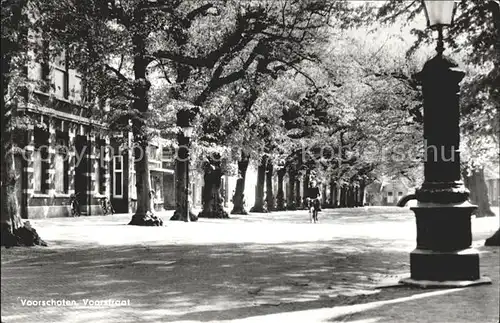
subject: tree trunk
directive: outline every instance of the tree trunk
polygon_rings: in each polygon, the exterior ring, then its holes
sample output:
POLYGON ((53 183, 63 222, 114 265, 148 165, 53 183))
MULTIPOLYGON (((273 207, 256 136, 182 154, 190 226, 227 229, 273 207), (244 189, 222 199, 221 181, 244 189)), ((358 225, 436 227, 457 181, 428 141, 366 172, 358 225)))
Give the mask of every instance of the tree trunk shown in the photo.
POLYGON ((494 235, 487 239, 486 238, 485 245, 488 246, 500 246, 500 229, 498 229, 495 233, 494 235))
MULTIPOLYGON (((15 187, 19 176, 15 172, 15 168, 14 155, 11 151, 7 156, 2 152, 1 159, 2 157, 1 188, 1 246, 10 246, 25 245, 16 237, 16 232, 22 225, 22 219, 19 211, 20 209, 15 187)), ((2 143, 2 151, 10 150, 10 148, 4 147, 5 143, 2 143)))
POLYGON ((490 205, 487 187, 484 175, 484 169, 478 169, 473 171, 471 176, 464 176, 464 181, 466 186, 470 192, 470 199, 471 203, 476 205, 479 207, 474 211, 475 217, 495 216, 494 212, 491 209, 491 205, 490 205))
MULTIPOLYGON (((1 76, 2 95, 0 105, 0 168, 0 197, 1 201, 0 212, 0 245, 8 247, 17 246, 26 246, 41 245, 46 246, 46 244, 38 235, 35 229, 30 226, 28 220, 23 226, 16 186, 20 176, 17 174, 15 165, 16 161, 16 149, 18 149, 14 144, 12 136, 15 130, 13 125, 14 120, 17 116, 17 102, 6 102, 6 98, 9 92, 11 78, 11 74, 15 69, 12 64, 13 62, 13 57, 26 50, 24 40, 27 34, 23 24, 23 16, 28 1, 20 1, 8 8, 2 8, 2 10, 9 10, 9 13, 2 22, 2 34, 5 28, 16 32, 15 38, 5 37, 2 36, 1 57, 1 76)), ((17 90, 13 88, 13 93, 17 90)), ((17 100, 16 96, 13 100, 17 100)))
MULTIPOLYGON (((178 155, 175 161, 175 192, 176 210, 170 220, 183 221, 188 221, 187 215, 186 204, 189 211, 189 221, 197 221, 198 219, 197 215, 193 213, 191 202, 189 198, 190 194, 190 190, 185 188, 190 187, 190 183, 186 183, 189 177, 187 173, 189 164, 187 163, 190 151, 181 147, 188 147, 189 143, 189 138, 184 137, 183 133, 179 133, 177 137, 179 147, 178 151, 178 155)), ((186 85, 191 73, 190 67, 182 64, 174 64, 176 72, 176 83, 178 86, 170 87, 170 97, 175 100, 182 100, 182 96, 181 93, 186 90, 186 85)), ((185 48, 188 38, 182 33, 173 33, 173 38, 176 42, 177 48, 185 48)), ((181 110, 177 110, 176 125, 182 127, 185 120, 181 110)))
POLYGON ((288 174, 288 178, 289 188, 287 202, 287 209, 290 210, 296 210, 296 205, 295 186, 295 182, 296 174, 294 169, 293 166, 289 168, 288 174))
POLYGON ((255 203, 250 212, 263 213, 267 212, 264 203, 264 189, 266 173, 267 161, 267 156, 263 156, 260 164, 258 167, 257 182, 255 198, 255 203))
POLYGON ((354 184, 350 184, 348 188, 348 199, 347 204, 349 208, 351 208, 355 206, 355 189, 353 185, 354 184))
MULTIPOLYGON (((1 206, 1 245, 6 247, 21 246, 36 246, 34 245, 48 246, 40 237, 34 228, 32 228, 28 220, 23 225, 20 210, 20 206, 17 195, 16 186, 20 176, 16 172, 16 159, 15 150, 19 148, 10 145, 2 141, 2 150, 7 151, 6 155, 2 154, 2 169, 1 173, 2 177, 1 194, 2 201, 1 206)), ((11 135, 7 135, 10 141, 12 139, 11 135)))
POLYGON ((336 182, 332 180, 330 186, 331 184, 331 193, 330 191, 331 199, 331 207, 333 208, 337 208, 338 206, 338 186, 336 182))
POLYGON ((310 171, 308 168, 306 171, 306 173, 303 177, 303 194, 301 202, 301 206, 303 209, 307 209, 306 197, 308 190, 309 187, 310 171))
POLYGON ((271 160, 268 160, 266 174, 266 209, 269 211, 274 211, 275 209, 275 204, 273 190, 273 165, 271 160))
POLYGON ((137 206, 136 213, 133 215, 129 225, 147 226, 163 226, 163 220, 155 215, 154 215, 152 206, 151 205, 151 189, 147 151, 147 145, 141 137, 138 145, 134 148, 135 154, 135 160, 134 165, 136 174, 137 206))
POLYGON ((333 180, 330 180, 329 184, 328 182, 329 187, 329 191, 328 198, 327 207, 329 208, 333 208, 333 194, 334 196, 333 187, 333 180))
POLYGON ((135 159, 134 163, 136 174, 137 202, 137 209, 128 225, 153 226, 163 226, 163 220, 154 215, 151 206, 151 192, 149 166, 147 150, 148 144, 147 128, 143 119, 148 110, 148 96, 150 85, 146 78, 146 73, 148 62, 145 58, 146 50, 144 40, 146 39, 145 35, 139 34, 135 34, 132 40, 133 44, 134 60, 133 65, 135 81, 134 88, 134 97, 133 108, 141 114, 141 118, 136 118, 132 120, 134 140, 135 159))
POLYGON ((186 191, 186 184, 189 159, 189 138, 184 137, 184 136, 181 132, 178 136, 179 149, 178 150, 178 157, 175 161, 175 174, 176 210, 170 220, 175 221, 187 221, 187 217, 186 204, 189 210, 189 221, 198 221, 197 215, 192 212, 192 206, 189 200, 189 190, 186 191))
POLYGON ((203 210, 199 213, 198 217, 203 218, 229 218, 228 213, 224 209, 222 205, 223 201, 220 190, 221 190, 222 174, 221 164, 219 160, 208 159, 210 160, 205 163, 204 172, 203 204, 203 210))
POLYGON ((350 208, 351 207, 352 207, 351 201, 352 193, 352 188, 350 184, 348 184, 346 188, 346 207, 350 208))
POLYGON ((359 191, 359 201, 358 206, 363 207, 365 203, 364 199, 365 195, 366 184, 363 180, 360 184, 359 191))
POLYGON ((10 78, 10 57, 5 57, 3 51, 7 49, 2 48, 2 67, 1 80, 2 86, 1 111, 1 150, 0 154, 1 162, 1 237, 1 246, 11 246, 18 245, 15 235, 15 230, 22 226, 22 222, 18 205, 17 194, 15 194, 15 187, 17 179, 15 171, 14 156, 12 153, 12 131, 10 131, 12 113, 15 108, 14 105, 6 105, 5 99, 8 94, 8 90, 10 78))
POLYGON ((343 208, 347 206, 347 202, 346 204, 347 198, 347 188, 345 184, 343 184, 340 189, 340 200, 339 207, 343 208))
POLYGON ((243 153, 242 152, 241 159, 238 163, 238 168, 239 178, 237 179, 235 192, 233 198, 233 209, 230 214, 239 214, 246 215, 249 213, 245 209, 245 199, 244 195, 246 176, 247 170, 249 163, 249 156, 243 153))
POLYGON ((359 185, 355 185, 353 189, 353 207, 358 207, 359 205, 359 185))
POLYGON ((300 180, 298 175, 297 174, 295 181, 295 209, 297 209, 301 208, 302 202, 302 198, 300 194, 300 180))
POLYGON ((322 184, 322 205, 327 206, 327 186, 326 184, 322 184))
POLYGON ((285 203, 283 186, 284 179, 286 172, 286 168, 284 167, 279 169, 277 173, 278 175, 278 188, 276 200, 276 210, 281 211, 285 210, 285 203))

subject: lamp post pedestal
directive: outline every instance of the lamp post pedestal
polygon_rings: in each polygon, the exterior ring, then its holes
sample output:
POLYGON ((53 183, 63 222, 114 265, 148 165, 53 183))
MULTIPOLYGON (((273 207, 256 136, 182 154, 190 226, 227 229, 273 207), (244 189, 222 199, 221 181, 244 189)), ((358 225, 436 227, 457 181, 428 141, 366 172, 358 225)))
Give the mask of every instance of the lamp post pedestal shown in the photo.
POLYGON ((471 227, 471 214, 477 207, 467 202, 454 204, 428 203, 423 203, 419 201, 418 206, 413 208, 416 217, 417 237, 417 248, 410 253, 411 278, 402 280, 402 283, 416 285, 424 287, 460 287, 491 282, 491 280, 480 276, 480 264, 478 251, 471 247, 472 240, 471 227))
POLYGON ((478 251, 472 248, 471 216, 476 207, 468 202, 469 193, 461 180, 459 143, 460 139, 459 120, 459 84, 465 75, 454 62, 439 54, 426 63, 423 69, 417 76, 422 83, 424 100, 424 130, 425 152, 424 170, 425 178, 423 185, 416 193, 417 206, 412 208, 416 216, 417 238, 417 247, 410 255, 411 278, 403 279, 401 283, 429 287, 459 287, 492 282, 488 278, 480 276, 478 251))

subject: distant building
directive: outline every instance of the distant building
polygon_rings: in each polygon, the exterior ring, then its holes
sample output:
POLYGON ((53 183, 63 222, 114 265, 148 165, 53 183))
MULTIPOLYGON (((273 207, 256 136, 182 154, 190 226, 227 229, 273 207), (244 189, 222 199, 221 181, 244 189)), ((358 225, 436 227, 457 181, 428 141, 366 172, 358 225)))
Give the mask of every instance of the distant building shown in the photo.
POLYGON ((499 206, 500 194, 500 173, 499 175, 500 169, 498 165, 495 167, 489 167, 485 168, 485 179, 487 187, 490 204, 494 206, 499 206))
POLYGON ((415 189, 409 185, 409 184, 405 179, 399 178, 400 179, 386 180, 377 180, 366 187, 366 191, 365 204, 372 206, 393 206, 397 205, 398 201, 405 196, 413 193, 415 189))

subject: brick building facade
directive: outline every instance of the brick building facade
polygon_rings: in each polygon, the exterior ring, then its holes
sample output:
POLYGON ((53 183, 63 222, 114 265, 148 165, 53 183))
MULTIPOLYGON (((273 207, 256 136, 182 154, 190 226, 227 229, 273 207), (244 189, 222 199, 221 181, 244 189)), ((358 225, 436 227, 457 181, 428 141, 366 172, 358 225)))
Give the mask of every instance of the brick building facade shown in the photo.
MULTIPOLYGON (((123 149, 124 139, 131 139, 130 134, 126 133, 113 134, 108 131, 105 124, 95 121, 103 119, 101 114, 109 112, 105 109, 90 109, 82 100, 82 84, 81 77, 75 70, 68 68, 63 55, 50 62, 40 63, 32 61, 27 67, 27 77, 35 86, 20 102, 17 109, 19 116, 29 117, 31 121, 27 127, 15 133, 15 141, 22 150, 21 154, 16 155, 16 169, 19 176, 16 187, 22 218, 33 218, 63 217, 71 215, 71 197, 76 195, 82 215, 99 215, 103 213, 99 200, 105 197, 109 198, 116 212, 128 212, 134 209, 135 187, 135 175, 132 156, 127 149, 123 149)), ((154 141, 149 149, 151 182, 157 192, 157 208, 173 208, 175 203, 172 199, 174 183, 172 164, 163 162, 162 152, 166 143, 159 139, 154 141)))

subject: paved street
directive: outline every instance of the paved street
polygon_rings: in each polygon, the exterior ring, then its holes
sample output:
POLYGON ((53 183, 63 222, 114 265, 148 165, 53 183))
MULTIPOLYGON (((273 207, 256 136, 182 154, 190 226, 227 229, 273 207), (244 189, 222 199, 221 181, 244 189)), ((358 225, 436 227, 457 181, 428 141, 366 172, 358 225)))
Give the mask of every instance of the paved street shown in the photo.
MULTIPOLYGON (((499 223, 499 218, 473 219, 474 244, 482 251, 482 273, 492 278, 494 284, 465 289, 439 290, 423 290, 404 287, 376 289, 379 285, 394 282, 409 273, 408 253, 415 247, 414 217, 409 209, 371 207, 354 209, 326 210, 320 214, 320 224, 310 224, 305 211, 235 216, 228 220, 201 219, 196 223, 170 222, 164 227, 139 227, 127 226, 130 215, 33 220, 32 224, 50 247, 2 249, 2 322, 225 322, 365 322, 495 322, 498 317, 499 248, 482 247, 485 238, 495 231, 499 223), (68 303, 49 306, 28 306, 34 302, 46 300, 68 303), (123 301, 123 305, 99 303, 107 300, 123 301)), ((170 211, 161 214, 166 221, 171 215, 170 211)))

